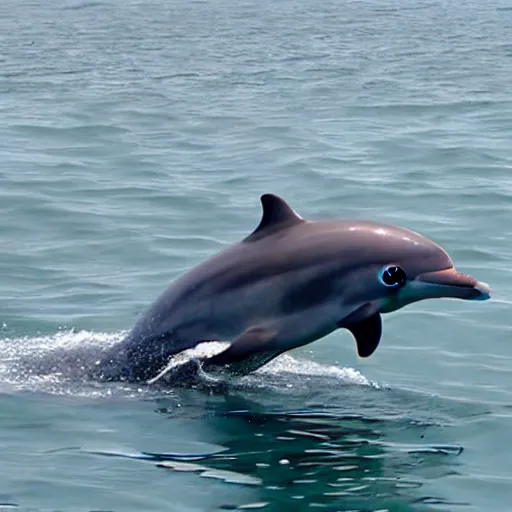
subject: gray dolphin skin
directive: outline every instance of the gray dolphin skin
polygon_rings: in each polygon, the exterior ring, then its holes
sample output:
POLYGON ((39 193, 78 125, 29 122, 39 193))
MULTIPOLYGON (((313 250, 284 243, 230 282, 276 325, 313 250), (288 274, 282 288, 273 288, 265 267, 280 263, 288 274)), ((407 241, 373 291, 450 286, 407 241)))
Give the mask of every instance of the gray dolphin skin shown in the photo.
POLYGON ((140 318, 126 338, 109 350, 99 367, 105 380, 148 381, 169 364, 174 355, 206 341, 229 341, 229 348, 202 362, 203 370, 222 368, 235 375, 244 375, 257 369, 281 353, 308 344, 342 327, 352 333, 359 357, 371 356, 381 340, 382 326, 381 314, 395 311, 417 301, 433 298, 452 298, 468 300, 486 300, 491 297, 488 285, 456 270, 446 251, 420 234, 399 227, 358 220, 304 220, 281 197, 265 193, 261 198, 263 213, 258 227, 246 238, 193 268, 175 281, 140 318))

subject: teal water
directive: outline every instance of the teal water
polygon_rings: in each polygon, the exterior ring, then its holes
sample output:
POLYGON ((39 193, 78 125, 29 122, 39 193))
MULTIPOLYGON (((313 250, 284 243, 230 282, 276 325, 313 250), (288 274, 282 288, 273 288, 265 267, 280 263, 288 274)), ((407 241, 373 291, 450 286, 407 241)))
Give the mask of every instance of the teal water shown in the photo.
POLYGON ((5 0, 0 9, 0 508, 34 512, 259 510, 402 511, 509 511, 511 494, 512 356, 510 320, 512 293, 512 101, 510 96, 512 9, 511 2, 345 1, 230 2, 226 0, 17 2, 5 0), (48 376, 28 371, 18 362, 79 345, 93 352, 120 339, 139 315, 177 275, 249 233, 260 220, 259 195, 267 191, 283 195, 304 218, 353 217, 396 223, 420 232, 447 248, 459 269, 491 284, 494 296, 489 302, 425 301, 384 317, 383 343, 369 360, 357 360, 351 335, 341 331, 282 357, 254 375, 232 383, 228 394, 76 381, 56 372, 48 376))

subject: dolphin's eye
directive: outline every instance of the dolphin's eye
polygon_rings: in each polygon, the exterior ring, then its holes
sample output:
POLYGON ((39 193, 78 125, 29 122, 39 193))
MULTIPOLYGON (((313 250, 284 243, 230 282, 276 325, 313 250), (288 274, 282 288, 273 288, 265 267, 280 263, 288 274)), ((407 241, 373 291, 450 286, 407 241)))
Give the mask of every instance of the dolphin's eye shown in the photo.
POLYGON ((406 275, 404 271, 401 267, 397 266, 388 266, 381 271, 380 278, 383 284, 389 287, 400 287, 405 285, 406 281, 406 275))

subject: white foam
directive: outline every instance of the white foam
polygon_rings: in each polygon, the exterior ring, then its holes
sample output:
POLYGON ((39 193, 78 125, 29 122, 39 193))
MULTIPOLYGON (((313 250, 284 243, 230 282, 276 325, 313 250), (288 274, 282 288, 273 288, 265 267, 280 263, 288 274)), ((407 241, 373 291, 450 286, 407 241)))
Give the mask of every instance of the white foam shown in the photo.
POLYGON ((283 354, 254 373, 269 373, 273 374, 286 372, 300 375, 311 376, 329 376, 352 383, 362 385, 372 385, 372 383, 358 371, 352 368, 343 367, 339 367, 332 365, 326 365, 303 359, 297 359, 288 354, 283 354))
POLYGON ((127 334, 123 331, 115 333, 107 333, 70 329, 58 331, 54 334, 48 335, 16 337, 5 337, 0 339, 0 391, 12 392, 17 391, 41 391, 53 394, 92 397, 110 396, 118 392, 132 394, 142 392, 129 387, 120 385, 95 387, 76 382, 72 383, 58 371, 48 374, 39 374, 26 362, 41 360, 51 354, 55 354, 56 361, 60 350, 64 351, 80 348, 91 352, 92 356, 119 341, 127 334))
POLYGON ((73 329, 68 330, 61 330, 54 334, 31 337, 21 337, 15 338, 5 337, 0 340, 0 363, 5 361, 6 357, 16 357, 31 354, 43 354, 58 349, 67 349, 79 347, 85 344, 89 345, 93 348, 103 348, 107 345, 112 345, 121 340, 126 334, 125 330, 115 333, 105 333, 82 330, 77 332, 73 329))
POLYGON ((173 369, 182 365, 194 359, 201 359, 210 358, 218 354, 229 347, 231 343, 225 342, 211 342, 201 343, 195 347, 183 351, 175 356, 165 368, 154 377, 149 380, 148 383, 152 384, 160 380, 169 372, 173 369))

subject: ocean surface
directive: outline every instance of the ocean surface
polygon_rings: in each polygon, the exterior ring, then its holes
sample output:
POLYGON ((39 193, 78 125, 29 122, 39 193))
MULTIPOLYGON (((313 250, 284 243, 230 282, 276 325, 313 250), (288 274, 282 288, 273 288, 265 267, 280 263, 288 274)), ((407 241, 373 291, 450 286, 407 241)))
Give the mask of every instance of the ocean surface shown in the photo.
POLYGON ((277 511, 512 511, 512 2, 397 0, 296 1, 160 0, 134 1, 1 1, 0 12, 0 509, 23 512, 121 512, 250 510, 277 511), (351 335, 343 330, 281 357, 249 377, 233 380, 225 392, 86 381, 56 371, 43 376, 24 363, 79 347, 92 353, 121 339, 151 302, 181 273, 250 233, 261 218, 260 195, 267 191, 281 195, 305 218, 366 218, 412 228, 445 247, 459 268, 492 286, 492 300, 485 302, 435 300, 420 302, 385 316, 382 342, 371 359, 358 360, 351 335))

